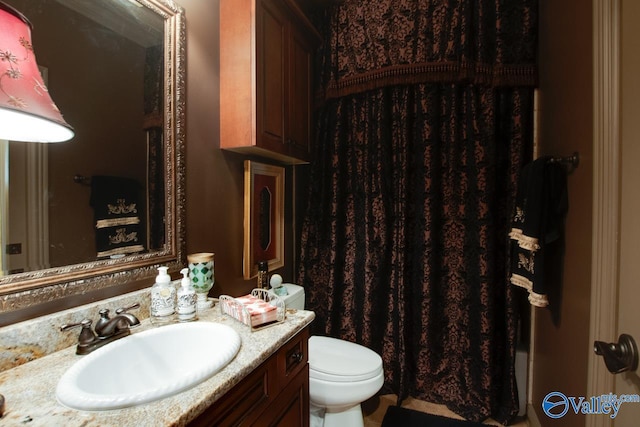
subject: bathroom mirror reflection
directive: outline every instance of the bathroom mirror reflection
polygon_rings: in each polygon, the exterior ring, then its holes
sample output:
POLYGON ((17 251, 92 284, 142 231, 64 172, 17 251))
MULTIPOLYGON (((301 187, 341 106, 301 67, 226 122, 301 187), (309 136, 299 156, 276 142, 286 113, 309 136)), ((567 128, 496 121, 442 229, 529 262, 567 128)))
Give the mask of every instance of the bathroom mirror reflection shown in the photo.
POLYGON ((114 272, 128 272, 134 275, 143 274, 139 269, 158 264, 181 263, 183 242, 181 194, 183 177, 182 152, 183 141, 184 31, 183 11, 170 0, 2 0, 26 16, 32 23, 32 40, 36 57, 51 95, 68 123, 75 128, 75 137, 66 143, 46 144, 0 141, 0 170, 3 176, 0 224, 2 247, 0 286, 1 294, 91 277, 98 282, 114 272), (109 198, 121 201, 109 205, 127 214, 136 225, 114 235, 119 247, 107 246, 100 226, 105 224, 101 208, 109 198))

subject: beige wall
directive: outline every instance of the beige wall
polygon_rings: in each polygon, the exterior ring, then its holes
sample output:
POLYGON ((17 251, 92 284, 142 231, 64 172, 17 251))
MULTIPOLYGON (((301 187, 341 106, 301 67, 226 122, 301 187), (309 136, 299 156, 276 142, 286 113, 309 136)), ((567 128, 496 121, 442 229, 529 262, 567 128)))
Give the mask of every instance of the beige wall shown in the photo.
MULTIPOLYGON (((226 102, 232 103, 233 99, 219 100, 219 0, 177 0, 186 11, 187 33, 187 133, 186 152, 187 174, 187 253, 211 251, 216 253, 216 281, 212 294, 224 293, 236 296, 249 291, 255 286, 254 280, 246 281, 242 278, 243 228, 243 163, 245 156, 220 150, 219 135, 219 112, 226 102)), ((285 280, 292 281, 294 259, 292 231, 295 224, 292 218, 293 187, 292 183, 293 167, 288 167, 286 171, 287 188, 285 192, 286 215, 285 246, 285 268, 280 271, 285 280)), ((296 173, 300 175, 308 166, 297 166, 296 173)))
POLYGON ((570 396, 585 396, 587 392, 588 357, 592 349, 589 338, 591 264, 592 196, 593 113, 592 14, 591 3, 580 0, 540 0, 539 62, 540 66, 540 154, 569 155, 576 151, 580 152, 580 167, 568 177, 569 211, 566 222, 566 244, 561 295, 555 316, 547 309, 536 309, 533 355, 532 404, 542 425, 583 426, 586 418, 571 412, 559 420, 550 419, 541 411, 541 401, 548 392, 558 391, 570 396))

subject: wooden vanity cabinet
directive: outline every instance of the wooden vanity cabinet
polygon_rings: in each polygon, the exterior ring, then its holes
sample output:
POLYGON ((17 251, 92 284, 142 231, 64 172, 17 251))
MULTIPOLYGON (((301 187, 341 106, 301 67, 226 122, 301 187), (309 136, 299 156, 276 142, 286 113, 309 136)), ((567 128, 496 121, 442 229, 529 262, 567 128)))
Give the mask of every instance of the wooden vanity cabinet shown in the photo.
POLYGON ((286 343, 275 353, 191 423, 190 426, 260 426, 309 427, 309 389, 308 344, 309 333, 307 327, 286 343))
POLYGON ((313 53, 320 40, 320 35, 306 17, 294 0, 220 0, 220 148, 271 158, 287 164, 307 163, 310 159, 310 148, 312 128, 313 53))

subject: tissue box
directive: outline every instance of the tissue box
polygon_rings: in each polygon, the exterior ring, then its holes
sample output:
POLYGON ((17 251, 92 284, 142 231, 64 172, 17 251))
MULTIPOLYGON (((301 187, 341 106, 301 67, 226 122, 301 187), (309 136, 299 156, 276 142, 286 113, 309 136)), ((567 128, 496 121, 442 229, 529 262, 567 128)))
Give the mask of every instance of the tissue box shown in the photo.
POLYGON ((262 325, 272 324, 284 320, 284 304, 280 298, 261 289, 254 289, 251 294, 240 297, 233 298, 225 295, 220 296, 219 303, 222 312, 249 326, 253 329, 262 325))
MULTIPOLYGON (((240 313, 244 316, 247 311, 249 315, 251 327, 277 320, 277 316, 276 307, 250 294, 248 295, 236 298, 236 301, 240 302, 244 307, 247 310, 240 313)), ((248 323, 244 319, 243 323, 248 323)))

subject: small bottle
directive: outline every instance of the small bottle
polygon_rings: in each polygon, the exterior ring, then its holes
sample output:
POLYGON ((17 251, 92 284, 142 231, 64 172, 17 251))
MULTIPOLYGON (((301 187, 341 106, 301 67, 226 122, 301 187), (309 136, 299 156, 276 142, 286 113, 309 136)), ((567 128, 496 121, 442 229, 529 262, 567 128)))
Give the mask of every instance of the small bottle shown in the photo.
POLYGON ((189 270, 188 268, 183 268, 180 273, 184 276, 181 280, 181 286, 177 292, 177 309, 178 321, 183 322, 192 321, 197 319, 196 314, 196 309, 197 297, 194 289, 188 276, 189 270))
POLYGON ((264 289, 269 289, 268 266, 268 261, 259 261, 258 264, 258 269, 257 288, 264 289))
POLYGON ((151 299, 150 314, 151 322, 155 325, 161 325, 170 323, 174 321, 176 298, 176 289, 171 283, 170 277, 167 273, 168 267, 158 267, 158 274, 155 283, 151 289, 151 299))

